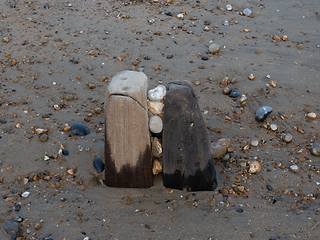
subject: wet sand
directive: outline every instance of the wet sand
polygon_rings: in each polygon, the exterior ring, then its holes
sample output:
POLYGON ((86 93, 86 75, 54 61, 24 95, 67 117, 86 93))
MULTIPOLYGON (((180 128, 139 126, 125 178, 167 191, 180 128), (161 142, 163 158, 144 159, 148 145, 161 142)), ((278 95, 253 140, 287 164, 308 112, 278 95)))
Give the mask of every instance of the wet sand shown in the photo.
MULTIPOLYGON (((317 0, 301 1, 264 1, 250 2, 241 0, 224 2, 203 0, 197 1, 176 0, 167 4, 162 0, 158 3, 125 1, 15 1, 7 0, 0 4, 0 94, 0 120, 0 181, 0 225, 21 215, 25 219, 21 224, 21 239, 40 239, 50 235, 54 239, 174 239, 312 239, 319 238, 320 226, 320 158, 310 154, 310 147, 319 140, 318 116, 314 121, 304 116, 310 112, 319 113, 319 75, 320 61, 319 4, 317 0), (88 184, 91 175, 97 175, 92 163, 94 156, 104 160, 104 97, 108 82, 118 71, 140 69, 150 78, 150 88, 176 80, 186 79, 193 83, 213 143, 222 138, 229 138, 234 151, 232 159, 215 161, 219 187, 213 192, 190 192, 163 188, 161 174, 155 177, 154 187, 147 189, 119 189, 100 186, 96 180, 88 184), (220 83, 224 77, 235 80, 227 86, 247 96, 246 106, 224 94, 220 83), (90 134, 84 137, 74 136, 64 128, 76 122, 84 123, 90 128, 90 134), (254 120, 256 110, 262 106, 271 106, 274 110, 262 124, 254 120), (248 163, 256 159, 263 165, 261 173, 251 175, 248 171, 248 163), (47 129, 48 141, 41 142, 35 128, 47 129), (209 54, 208 48, 211 43, 220 44, 221 50, 217 55, 209 54), (282 133, 291 133, 294 139, 289 144, 281 140, 282 133), (60 143, 69 151, 69 156, 59 155, 60 143), (246 7, 252 11, 251 18, 240 14, 246 7), (296 174, 288 169, 294 163, 301 169, 296 174), (232 11, 225 11, 226 3, 234 6, 232 11), (77 170, 73 176, 67 172, 76 166, 77 170), (260 143, 255 147, 249 143, 255 139, 260 143), (270 130, 271 124, 277 124, 277 131, 270 130), (268 85, 271 80, 276 82, 276 88, 268 85), (250 74, 256 75, 253 81, 247 79, 250 74), (20 197, 26 191, 30 192, 29 197, 20 197), (279 40, 284 34, 288 37, 287 41, 279 40), (41 229, 35 230, 36 223, 41 223, 41 229), (176 17, 180 13, 184 15, 183 20, 176 17), (209 60, 201 60, 206 55, 209 60), (243 149, 248 144, 250 149, 243 149)), ((4 230, 0 230, 1 239, 5 239, 4 230)))

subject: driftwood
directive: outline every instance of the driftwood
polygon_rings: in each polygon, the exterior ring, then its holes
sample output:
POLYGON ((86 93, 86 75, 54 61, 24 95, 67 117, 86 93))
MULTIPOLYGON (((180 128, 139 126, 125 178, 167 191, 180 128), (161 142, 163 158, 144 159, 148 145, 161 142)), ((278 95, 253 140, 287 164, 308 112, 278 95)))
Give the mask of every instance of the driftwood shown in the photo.
POLYGON ((148 78, 143 72, 123 71, 113 77, 106 93, 105 111, 105 181, 107 186, 113 187, 136 188, 146 188, 153 186, 152 162, 151 153, 150 138, 148 126, 147 96, 148 78))
POLYGON ((163 137, 162 141, 163 151, 162 157, 163 163, 163 181, 165 187, 178 189, 182 190, 184 186, 191 191, 198 191, 213 190, 217 187, 216 174, 214 164, 214 159, 212 153, 211 143, 207 129, 194 91, 191 84, 187 81, 175 81, 168 84, 168 91, 165 100, 163 122, 163 137))

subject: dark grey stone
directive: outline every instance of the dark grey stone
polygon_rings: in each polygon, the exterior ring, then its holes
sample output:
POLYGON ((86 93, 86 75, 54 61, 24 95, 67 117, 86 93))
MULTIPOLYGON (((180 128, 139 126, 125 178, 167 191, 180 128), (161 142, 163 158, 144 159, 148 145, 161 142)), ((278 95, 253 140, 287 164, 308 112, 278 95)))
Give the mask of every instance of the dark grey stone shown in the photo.
POLYGON ((71 130, 72 134, 82 136, 88 135, 90 132, 89 128, 85 125, 81 123, 75 123, 71 126, 71 130))
POLYGON ((3 228, 6 232, 8 234, 11 236, 11 240, 15 240, 16 238, 20 236, 20 227, 19 223, 10 221, 8 221, 4 226, 3 228))

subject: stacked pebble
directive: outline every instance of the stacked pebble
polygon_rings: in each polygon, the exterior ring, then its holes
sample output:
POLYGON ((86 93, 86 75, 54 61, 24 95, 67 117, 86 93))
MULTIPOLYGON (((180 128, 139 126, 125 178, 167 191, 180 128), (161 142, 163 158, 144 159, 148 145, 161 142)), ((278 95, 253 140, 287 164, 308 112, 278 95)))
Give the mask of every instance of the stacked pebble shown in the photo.
POLYGON ((149 125, 149 129, 153 137, 151 137, 151 141, 153 160, 153 174, 156 175, 162 171, 162 137, 161 133, 163 128, 163 122, 162 118, 163 116, 164 98, 166 94, 166 87, 163 85, 158 85, 157 87, 148 91, 148 105, 149 125))

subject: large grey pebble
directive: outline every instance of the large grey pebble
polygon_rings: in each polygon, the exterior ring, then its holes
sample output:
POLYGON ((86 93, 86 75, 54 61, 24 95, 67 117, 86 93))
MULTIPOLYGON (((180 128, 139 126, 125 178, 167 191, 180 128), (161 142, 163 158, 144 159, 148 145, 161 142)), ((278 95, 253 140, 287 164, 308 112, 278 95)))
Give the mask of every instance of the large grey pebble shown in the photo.
POLYGON ((97 172, 101 172, 104 171, 105 167, 104 163, 97 157, 95 157, 93 161, 93 164, 97 172))
POLYGON ((310 151, 311 149, 311 153, 315 156, 320 157, 320 144, 316 143, 312 145, 310 151))
POLYGON ((71 130, 72 134, 82 136, 88 135, 90 132, 89 128, 85 125, 81 123, 75 123, 71 126, 71 130))
POLYGON ((269 106, 265 106, 260 108, 259 108, 256 113, 255 118, 257 121, 261 122, 265 120, 271 113, 272 112, 272 108, 269 106))
POLYGON ((15 240, 16 238, 20 236, 20 227, 19 223, 10 221, 8 221, 4 226, 3 228, 6 232, 8 234, 11 236, 11 240, 15 240))

